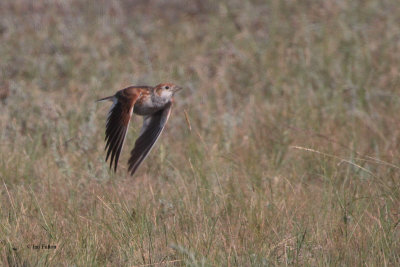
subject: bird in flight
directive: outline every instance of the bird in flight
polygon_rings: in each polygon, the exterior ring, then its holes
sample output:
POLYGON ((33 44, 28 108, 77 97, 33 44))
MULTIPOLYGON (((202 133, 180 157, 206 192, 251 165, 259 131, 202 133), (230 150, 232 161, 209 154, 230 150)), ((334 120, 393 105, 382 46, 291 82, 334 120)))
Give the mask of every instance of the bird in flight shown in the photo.
POLYGON ((134 86, 128 87, 119 91, 114 95, 97 100, 98 101, 104 101, 108 100, 113 102, 108 114, 106 125, 105 138, 105 151, 107 149, 106 162, 111 155, 110 164, 110 170, 113 165, 116 172, 120 155, 126 135, 131 117, 133 113, 144 116, 143 123, 139 136, 135 142, 135 145, 130 154, 128 170, 132 176, 146 157, 159 137, 167 122, 171 112, 171 108, 174 94, 183 88, 171 83, 163 83, 154 87, 148 86, 134 86))

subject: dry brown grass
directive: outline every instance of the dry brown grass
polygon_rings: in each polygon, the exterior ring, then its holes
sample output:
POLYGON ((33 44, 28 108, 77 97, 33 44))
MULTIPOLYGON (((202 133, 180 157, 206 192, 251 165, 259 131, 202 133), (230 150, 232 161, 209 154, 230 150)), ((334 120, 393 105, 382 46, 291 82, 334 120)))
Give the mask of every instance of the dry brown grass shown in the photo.
POLYGON ((0 202, 0 258, 3 265, 132 266, 180 266, 184 265, 231 266, 292 265, 391 266, 400 265, 400 75, 400 5, 393 0, 319 1, 191 1, 50 1, 6 0, 0 2, 0 202), (162 81, 171 81, 186 87, 176 98, 173 115, 157 146, 133 178, 127 175, 126 162, 142 120, 135 117, 116 175, 109 171, 104 161, 103 140, 107 105, 96 105, 95 100, 131 84, 155 84, 162 81), (57 249, 31 249, 30 245, 53 244, 57 249), (186 121, 185 111, 192 127, 190 131, 186 121))

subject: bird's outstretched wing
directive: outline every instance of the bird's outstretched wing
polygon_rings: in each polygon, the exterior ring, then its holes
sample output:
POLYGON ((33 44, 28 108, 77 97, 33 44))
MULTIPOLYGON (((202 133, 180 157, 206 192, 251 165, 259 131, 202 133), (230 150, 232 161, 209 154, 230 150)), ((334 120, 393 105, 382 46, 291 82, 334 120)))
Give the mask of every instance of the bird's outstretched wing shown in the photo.
POLYGON ((135 146, 131 152, 130 158, 128 162, 129 166, 129 172, 133 175, 139 166, 143 161, 146 157, 156 142, 165 126, 171 113, 171 108, 172 104, 170 101, 163 109, 151 115, 144 118, 143 125, 140 134, 139 138, 135 141, 135 146))
POLYGON ((107 151, 106 162, 111 155, 110 166, 111 169, 114 163, 114 171, 116 171, 120 154, 125 140, 126 135, 130 120, 132 116, 134 104, 140 96, 139 90, 133 90, 129 88, 130 90, 125 89, 117 92, 115 96, 110 97, 99 100, 109 100, 113 101, 113 104, 109 110, 105 133, 106 133, 105 139, 106 143, 105 149, 107 151))

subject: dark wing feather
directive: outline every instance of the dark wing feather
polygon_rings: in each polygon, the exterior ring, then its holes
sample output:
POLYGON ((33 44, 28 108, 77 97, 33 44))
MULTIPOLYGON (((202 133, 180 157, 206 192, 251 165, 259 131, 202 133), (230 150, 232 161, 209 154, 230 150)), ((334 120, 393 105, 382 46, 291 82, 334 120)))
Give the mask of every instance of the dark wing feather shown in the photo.
POLYGON ((134 149, 131 152, 130 158, 128 162, 129 166, 129 172, 133 175, 137 169, 146 157, 156 142, 165 126, 171 113, 171 108, 172 104, 171 102, 166 105, 164 109, 160 110, 152 115, 145 117, 139 138, 136 140, 134 149))
POLYGON ((133 110, 133 106, 137 99, 139 95, 138 94, 124 95, 122 91, 113 98, 113 104, 109 112, 106 127, 106 134, 105 139, 106 143, 105 150, 107 150, 106 162, 111 155, 110 164, 110 168, 112 168, 114 163, 114 171, 116 171, 120 155, 125 139, 127 131, 132 114, 133 110))

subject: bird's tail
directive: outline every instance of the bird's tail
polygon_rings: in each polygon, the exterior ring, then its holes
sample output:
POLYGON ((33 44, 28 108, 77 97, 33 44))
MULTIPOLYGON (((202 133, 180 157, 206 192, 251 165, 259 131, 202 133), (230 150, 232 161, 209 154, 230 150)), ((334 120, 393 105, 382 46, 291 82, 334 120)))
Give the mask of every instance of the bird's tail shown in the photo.
POLYGON ((108 100, 113 101, 114 96, 107 96, 109 97, 102 98, 97 100, 96 102, 99 102, 108 100))

